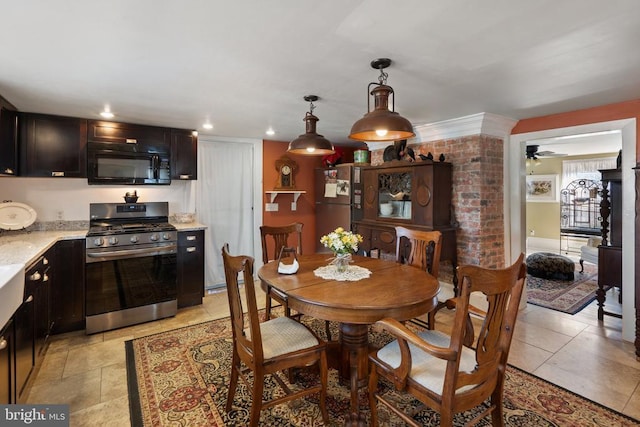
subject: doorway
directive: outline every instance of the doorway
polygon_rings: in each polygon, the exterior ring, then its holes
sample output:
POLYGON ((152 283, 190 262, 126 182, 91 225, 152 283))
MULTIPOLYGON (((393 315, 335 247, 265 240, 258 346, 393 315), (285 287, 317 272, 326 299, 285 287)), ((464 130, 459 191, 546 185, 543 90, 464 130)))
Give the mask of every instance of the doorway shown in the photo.
POLYGON ((623 340, 633 342, 635 339, 635 292, 634 283, 635 237, 634 228, 635 206, 635 186, 630 184, 635 181, 634 170, 636 155, 636 119, 626 119, 564 128, 552 129, 522 134, 511 135, 510 139, 508 160, 509 166, 509 188, 504 192, 510 196, 509 242, 506 242, 512 259, 526 250, 526 221, 525 178, 526 174, 525 161, 526 141, 613 130, 619 130, 622 138, 623 224, 623 240, 622 244, 623 260, 623 292, 625 296, 623 303, 623 340))
POLYGON ((205 286, 208 290, 225 286, 225 279, 221 253, 222 244, 228 243, 232 252, 250 255, 254 257, 261 252, 259 229, 262 220, 260 207, 262 202, 261 186, 262 174, 262 140, 212 137, 202 136, 198 142, 198 167, 199 175, 195 187, 195 208, 200 222, 206 226, 205 249, 205 286))

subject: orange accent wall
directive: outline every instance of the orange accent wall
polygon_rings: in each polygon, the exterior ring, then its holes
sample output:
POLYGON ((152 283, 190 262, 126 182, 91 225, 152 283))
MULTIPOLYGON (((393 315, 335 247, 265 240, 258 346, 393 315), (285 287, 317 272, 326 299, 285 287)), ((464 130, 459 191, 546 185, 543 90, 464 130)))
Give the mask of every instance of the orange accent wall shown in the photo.
MULTIPOLYGON (((263 140, 263 221, 264 225, 276 226, 287 225, 294 222, 300 222, 304 224, 302 242, 303 253, 314 253, 316 248, 316 241, 321 236, 316 236, 315 229, 315 206, 314 169, 322 167, 322 156, 310 156, 287 154, 288 142, 263 140), (265 212, 265 204, 270 201, 270 196, 264 193, 266 191, 274 190, 279 175, 275 167, 275 161, 285 154, 298 163, 298 169, 295 176, 296 190, 307 191, 298 198, 296 211, 291 211, 291 202, 293 202, 293 195, 285 194, 278 195, 275 201, 279 206, 279 210, 275 212, 265 212)), ((348 147, 340 147, 344 149, 343 163, 353 162, 353 154, 354 148, 348 147)))
POLYGON ((516 134, 581 125, 593 123, 609 121, 632 118, 636 118, 636 133, 637 137, 636 146, 636 163, 640 163, 640 100, 633 100, 619 103, 600 106, 587 109, 531 118, 520 120, 510 133, 516 134))

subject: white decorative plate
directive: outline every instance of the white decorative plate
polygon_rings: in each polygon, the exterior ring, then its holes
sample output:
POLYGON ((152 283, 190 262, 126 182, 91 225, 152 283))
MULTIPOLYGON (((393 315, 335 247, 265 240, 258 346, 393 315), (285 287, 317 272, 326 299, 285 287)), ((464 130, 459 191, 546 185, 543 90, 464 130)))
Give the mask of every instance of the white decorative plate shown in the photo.
POLYGON ((26 204, 15 202, 4 202, 0 204, 0 228, 7 230, 19 230, 25 228, 34 223, 37 216, 35 210, 26 204))

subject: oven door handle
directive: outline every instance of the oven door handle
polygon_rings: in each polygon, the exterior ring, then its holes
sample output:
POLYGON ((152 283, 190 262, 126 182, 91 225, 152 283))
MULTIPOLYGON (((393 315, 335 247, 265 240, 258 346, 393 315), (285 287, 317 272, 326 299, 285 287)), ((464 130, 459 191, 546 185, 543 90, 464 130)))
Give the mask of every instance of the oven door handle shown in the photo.
POLYGON ((160 247, 137 249, 115 251, 103 252, 89 252, 85 254, 89 258, 100 258, 104 259, 107 258, 111 259, 115 258, 132 257, 173 254, 177 252, 177 246, 175 244, 160 247))

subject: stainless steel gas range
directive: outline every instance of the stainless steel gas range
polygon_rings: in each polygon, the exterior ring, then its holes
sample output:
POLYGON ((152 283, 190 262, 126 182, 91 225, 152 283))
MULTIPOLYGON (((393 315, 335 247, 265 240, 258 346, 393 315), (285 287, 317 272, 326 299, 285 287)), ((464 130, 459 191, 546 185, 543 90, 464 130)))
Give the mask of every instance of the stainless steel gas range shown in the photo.
POLYGON ((175 315, 177 311, 176 255, 177 251, 177 231, 168 221, 168 202, 162 202, 118 204, 112 203, 90 204, 90 229, 86 238, 86 333, 91 334, 175 315))

